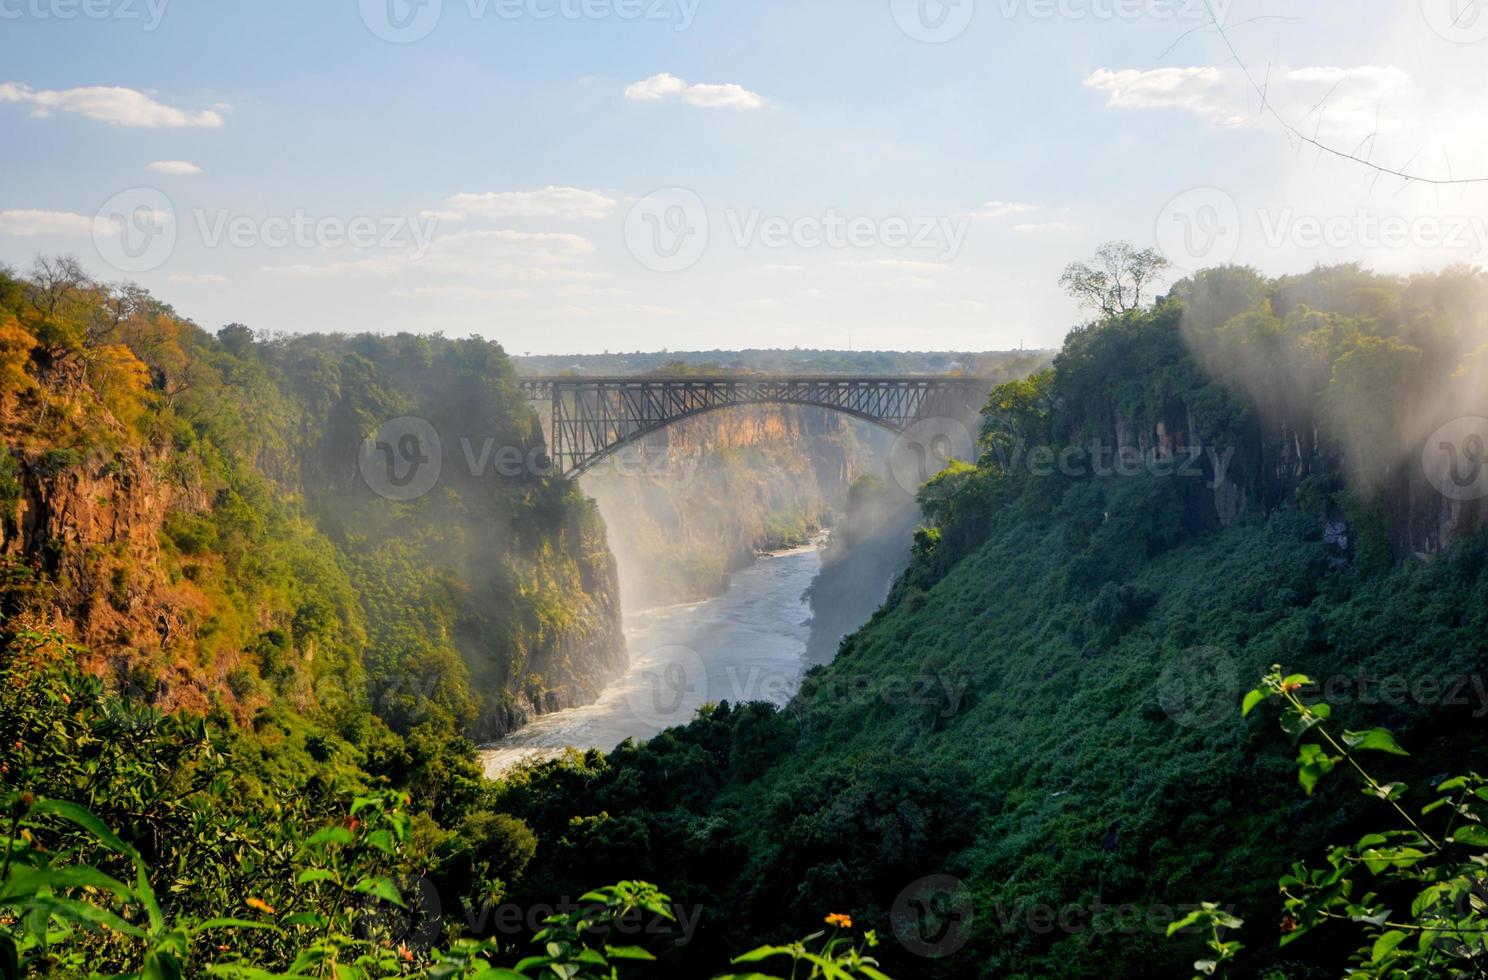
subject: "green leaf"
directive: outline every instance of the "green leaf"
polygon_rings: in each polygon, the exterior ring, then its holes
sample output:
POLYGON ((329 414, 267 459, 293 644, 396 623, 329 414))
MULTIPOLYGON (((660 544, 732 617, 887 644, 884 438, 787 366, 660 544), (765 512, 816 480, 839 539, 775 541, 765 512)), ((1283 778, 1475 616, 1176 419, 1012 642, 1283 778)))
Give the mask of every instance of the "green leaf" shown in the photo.
POLYGON ((296 879, 297 884, 305 884, 334 879, 334 873, 326 869, 312 868, 304 871, 299 874, 296 879))
POLYGON ((619 947, 605 946, 605 955, 615 959, 653 961, 657 958, 643 947, 635 946, 627 946, 619 947))
POLYGON ((400 908, 407 908, 401 894, 391 880, 385 877, 364 878, 355 885, 355 892, 371 894, 400 908))
POLYGON ((1394 951, 1408 936, 1404 931, 1392 930, 1381 935, 1374 943, 1371 954, 1371 964, 1377 964, 1394 951))
POLYGON ((1461 844, 1472 847, 1488 847, 1488 828, 1480 824, 1467 824, 1458 828, 1453 832, 1452 839, 1454 843, 1461 844))
POLYGON ((1344 741, 1349 747, 1362 750, 1379 751, 1402 756, 1408 756, 1407 752, 1399 747, 1393 736, 1388 730, 1381 728, 1375 728, 1360 732, 1345 732, 1343 736, 1344 741))
POLYGON ((85 808, 74 803, 58 800, 45 799, 36 801, 31 813, 54 814, 77 825, 91 834, 107 847, 129 858, 133 861, 139 858, 138 852, 120 838, 95 815, 85 808))
POLYGON ((1242 704, 1242 717, 1247 717, 1255 707, 1263 703, 1270 694, 1269 690, 1262 688, 1257 688, 1247 693, 1244 698, 1242 704))
POLYGON ((326 843, 334 843, 348 846, 354 842, 354 836, 346 827, 336 826, 330 826, 321 829, 311 836, 306 842, 307 846, 314 846, 326 843))
POLYGON ((792 955, 788 948, 764 946, 748 952, 732 959, 730 964, 742 964, 759 962, 780 955, 792 955))

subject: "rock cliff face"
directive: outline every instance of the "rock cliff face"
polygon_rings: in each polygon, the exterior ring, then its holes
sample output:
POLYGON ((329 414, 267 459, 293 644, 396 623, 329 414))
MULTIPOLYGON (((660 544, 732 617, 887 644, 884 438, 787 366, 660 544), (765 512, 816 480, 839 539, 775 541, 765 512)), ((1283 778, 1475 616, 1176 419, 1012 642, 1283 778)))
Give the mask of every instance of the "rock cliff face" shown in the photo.
MULTIPOLYGON (((1118 413, 1105 430, 1083 430, 1072 435, 1071 445, 1104 448, 1104 465, 1115 468, 1123 451, 1133 466, 1162 467, 1183 482, 1190 524, 1199 527, 1228 526, 1247 513, 1267 513, 1281 505, 1300 504, 1339 525, 1344 540, 1350 540, 1350 518, 1325 498, 1350 482, 1350 466, 1343 449, 1329 440, 1316 420, 1302 426, 1257 414, 1247 421, 1244 438, 1236 446, 1220 443, 1206 427, 1199 406, 1178 400, 1150 424, 1130 413, 1118 413)), ((1483 527, 1488 510, 1484 500, 1457 500, 1445 493, 1429 479, 1419 453, 1396 455, 1379 462, 1380 477, 1369 495, 1395 555, 1431 559, 1483 527)))
POLYGON ((598 502, 621 568, 626 605, 635 608, 700 599, 721 589, 730 573, 751 562, 756 550, 802 544, 829 522, 844 501, 847 488, 882 449, 885 437, 838 414, 816 409, 760 406, 715 412, 671 425, 582 477, 582 487, 598 502))
POLYGON ((184 423, 171 433, 132 431, 99 406, 81 372, 53 384, 71 395, 40 408, 33 394, 0 390, 0 605, 5 629, 56 628, 79 646, 79 666, 165 710, 226 710, 244 721, 276 699, 308 712, 336 702, 368 705, 399 731, 437 719, 478 738, 496 737, 541 713, 591 702, 627 666, 616 566, 597 507, 563 482, 462 470, 455 446, 488 438, 515 446, 538 430, 537 418, 517 393, 492 387, 485 372, 473 371, 462 385, 420 387, 414 359, 382 354, 385 369, 371 378, 368 360, 352 355, 335 366, 342 376, 320 388, 263 370, 265 383, 223 412, 230 425, 257 412, 270 419, 253 430, 253 443, 216 444, 184 423), (385 500, 359 474, 359 447, 380 421, 419 412, 450 440, 451 458, 439 485, 415 501, 385 500), (371 390, 397 407, 358 403, 371 390))
POLYGON ((166 456, 141 450, 126 450, 109 457, 55 449, 26 451, 18 448, 11 451, 16 500, 0 526, 6 582, 5 612, 28 625, 61 625, 84 651, 83 667, 129 684, 136 681, 132 667, 171 648, 187 654, 174 668, 152 679, 151 690, 138 692, 168 706, 205 710, 214 688, 233 663, 199 664, 201 671, 188 668, 195 647, 192 623, 197 598, 189 582, 173 581, 161 554, 160 538, 167 515, 174 510, 203 506, 200 495, 165 478, 166 456))

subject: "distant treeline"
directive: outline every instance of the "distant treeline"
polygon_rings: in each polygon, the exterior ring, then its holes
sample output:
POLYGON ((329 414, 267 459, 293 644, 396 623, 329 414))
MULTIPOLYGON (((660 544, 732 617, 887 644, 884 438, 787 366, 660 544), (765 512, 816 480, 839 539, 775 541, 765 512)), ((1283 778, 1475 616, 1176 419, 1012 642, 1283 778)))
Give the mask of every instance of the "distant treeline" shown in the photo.
POLYGON ((1051 361, 1054 351, 923 352, 819 350, 798 348, 767 350, 716 350, 685 352, 648 352, 526 356, 513 358, 519 373, 528 375, 571 374, 577 375, 734 372, 747 373, 898 374, 961 374, 1007 381, 1022 377, 1051 361))

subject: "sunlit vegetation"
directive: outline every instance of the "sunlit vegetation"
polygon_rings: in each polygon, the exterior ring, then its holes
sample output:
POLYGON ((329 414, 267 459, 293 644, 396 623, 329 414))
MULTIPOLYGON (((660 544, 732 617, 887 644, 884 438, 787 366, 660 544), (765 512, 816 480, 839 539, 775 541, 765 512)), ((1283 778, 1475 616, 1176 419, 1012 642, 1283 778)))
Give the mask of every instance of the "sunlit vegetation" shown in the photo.
MULTIPOLYGON (((604 639, 609 561, 593 509, 573 488, 537 476, 502 482, 462 471, 416 502, 390 503, 356 482, 358 447, 383 420, 415 413, 451 435, 531 446, 537 437, 505 355, 492 343, 431 338, 261 338, 236 325, 209 336, 138 290, 102 287, 53 262, 27 278, 0 275, 0 514, 6 539, 0 693, 0 799, 6 821, 0 900, 0 967, 8 974, 183 976, 595 976, 1179 976, 1194 966, 1297 977, 1436 970, 1424 933, 1445 934, 1458 961, 1473 921, 1448 920, 1479 872, 1480 782, 1488 707, 1488 546, 1474 505, 1447 509, 1419 477, 1419 440, 1453 413, 1481 412, 1486 277, 1462 269, 1402 281, 1343 267, 1275 280, 1228 268, 1183 281, 1153 307, 1122 310, 1074 333, 1049 370, 997 388, 987 406, 979 461, 950 467, 921 492, 925 522, 886 603, 786 707, 716 704, 647 743, 533 764, 496 783, 480 776, 469 737, 506 721, 568 680, 545 654, 604 639), (974 914, 952 956, 924 958, 904 942, 894 903, 927 874, 962 881, 974 914), (1298 757, 1237 709, 1258 676, 1302 733, 1298 757), (583 906, 514 935, 479 914, 503 903, 528 908, 579 895, 583 906), (58 494, 117 541, 25 523, 58 494), (1103 454, 1122 446, 1197 453, 1193 467, 1117 469, 1103 454), (641 944, 591 932, 635 912, 664 923, 641 944), (1386 739, 1412 753, 1378 752, 1361 793, 1335 772, 1386 739), (1315 678, 1332 708, 1301 699, 1275 662, 1315 678), (1072 912, 1048 927, 1030 910, 1072 912)), ((595 664, 564 660, 599 687, 595 664)))

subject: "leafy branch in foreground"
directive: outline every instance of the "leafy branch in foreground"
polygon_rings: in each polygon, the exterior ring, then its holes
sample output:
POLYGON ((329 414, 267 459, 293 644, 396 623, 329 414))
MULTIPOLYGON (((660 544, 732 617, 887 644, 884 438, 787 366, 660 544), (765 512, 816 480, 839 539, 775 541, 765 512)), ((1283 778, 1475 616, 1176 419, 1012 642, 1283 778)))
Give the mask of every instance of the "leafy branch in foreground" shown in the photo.
POLYGON ((1402 827, 1365 835, 1352 845, 1331 847, 1324 867, 1314 868, 1299 862, 1278 883, 1285 910, 1280 943, 1284 946, 1323 926, 1356 927, 1363 935, 1344 972, 1358 979, 1488 976, 1488 781, 1474 772, 1445 780, 1435 788, 1439 795, 1413 815, 1404 803, 1406 784, 1380 781, 1362 764, 1360 752, 1377 752, 1397 756, 1407 755, 1388 730, 1377 728, 1334 735, 1327 727, 1333 708, 1308 696, 1315 683, 1303 674, 1286 675, 1276 665, 1242 701, 1243 716, 1267 701, 1279 701, 1283 709, 1282 728, 1299 742, 1298 780, 1309 796, 1322 778, 1344 763, 1358 775, 1365 795, 1385 803, 1399 816, 1402 827), (1423 825, 1434 820, 1440 824, 1433 830, 1423 825))
MULTIPOLYGON (((763 946, 735 958, 732 965, 748 965, 789 957, 791 961, 790 977, 795 980, 803 966, 810 970, 803 976, 809 980, 816 978, 833 978, 839 980, 890 980, 878 967, 877 961, 864 953, 878 945, 876 933, 871 930, 866 932, 861 946, 856 944, 850 935, 841 935, 841 929, 851 930, 853 924, 850 916, 834 913, 826 917, 827 924, 833 927, 830 937, 825 930, 814 933, 794 943, 783 946, 763 946), (813 950, 812 945, 827 936, 819 949, 813 950)), ((716 980, 781 980, 776 974, 750 972, 741 974, 727 974, 716 980)))

